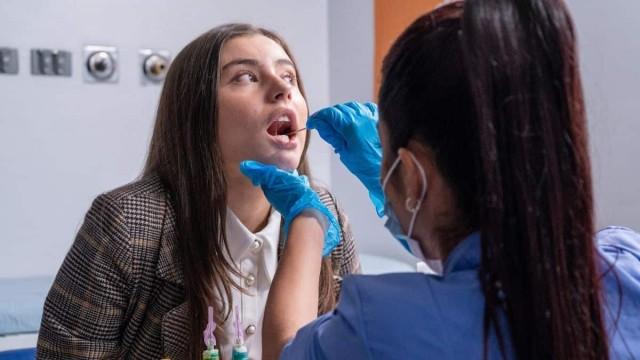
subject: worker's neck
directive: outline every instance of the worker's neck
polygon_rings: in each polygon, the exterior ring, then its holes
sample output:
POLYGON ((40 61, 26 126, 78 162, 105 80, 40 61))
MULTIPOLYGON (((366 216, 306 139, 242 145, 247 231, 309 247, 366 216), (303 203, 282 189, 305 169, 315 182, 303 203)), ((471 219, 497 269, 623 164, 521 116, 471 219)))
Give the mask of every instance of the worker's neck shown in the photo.
POLYGON ((268 221, 271 207, 260 187, 252 186, 250 180, 238 172, 233 174, 227 173, 227 205, 233 212, 244 226, 250 231, 254 233, 259 231, 265 227, 268 221))

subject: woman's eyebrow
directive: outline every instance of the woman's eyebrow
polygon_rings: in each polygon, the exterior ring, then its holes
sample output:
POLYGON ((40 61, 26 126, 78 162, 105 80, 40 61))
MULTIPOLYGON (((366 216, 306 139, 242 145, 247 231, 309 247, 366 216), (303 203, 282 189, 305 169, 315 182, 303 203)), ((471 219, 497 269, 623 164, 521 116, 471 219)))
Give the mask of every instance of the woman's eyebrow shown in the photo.
POLYGON ((241 59, 236 59, 232 60, 226 64, 222 67, 222 71, 223 71, 232 66, 239 65, 244 65, 257 66, 259 65, 258 61, 254 59, 244 58, 239 58, 241 59))
POLYGON ((286 58, 282 58, 275 61, 275 64, 278 65, 288 65, 292 67, 296 67, 295 66, 291 60, 286 58))
MULTIPOLYGON (((223 72, 230 67, 237 65, 247 65, 257 67, 261 64, 256 59, 245 58, 241 58, 239 59, 235 59, 230 61, 222 67, 222 72, 223 72)), ((294 67, 295 69, 295 66, 291 60, 286 58, 281 58, 274 62, 276 66, 280 66, 284 65, 294 67)))

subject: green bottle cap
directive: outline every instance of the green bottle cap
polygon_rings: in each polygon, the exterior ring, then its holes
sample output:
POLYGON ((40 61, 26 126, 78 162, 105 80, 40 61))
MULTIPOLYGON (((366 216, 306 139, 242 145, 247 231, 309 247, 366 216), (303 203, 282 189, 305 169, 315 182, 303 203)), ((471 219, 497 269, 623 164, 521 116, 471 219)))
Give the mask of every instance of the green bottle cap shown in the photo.
POLYGON ((215 349, 208 350, 204 350, 202 356, 202 360, 218 360, 220 359, 219 354, 219 350, 214 348, 215 349))
POLYGON ((233 349, 232 356, 232 360, 247 360, 249 359, 248 355, 248 351, 246 347, 243 345, 235 345, 233 349))

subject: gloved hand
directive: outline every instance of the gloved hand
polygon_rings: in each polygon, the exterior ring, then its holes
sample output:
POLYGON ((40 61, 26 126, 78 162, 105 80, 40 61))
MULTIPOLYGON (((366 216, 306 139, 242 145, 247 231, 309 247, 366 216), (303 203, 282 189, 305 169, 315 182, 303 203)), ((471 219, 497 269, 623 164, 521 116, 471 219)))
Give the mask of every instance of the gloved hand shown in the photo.
POLYGON ((382 156, 382 149, 377 128, 378 114, 377 105, 373 103, 348 102, 323 109, 311 115, 307 123, 307 128, 317 130, 322 138, 332 146, 345 166, 362 182, 369 192, 369 196, 375 207, 378 216, 382 217, 384 213, 384 206, 385 200, 380 181, 380 175, 382 156))
POLYGON ((340 240, 340 229, 337 220, 321 201, 318 195, 310 186, 307 177, 298 175, 296 171, 288 171, 280 169, 273 165, 265 164, 255 161, 243 161, 240 165, 241 172, 250 179, 255 186, 260 186, 269 202, 284 218, 284 229, 286 236, 293 220, 302 212, 308 212, 317 217, 321 224, 325 224, 325 239, 323 249, 323 256, 327 256, 338 244, 340 240))

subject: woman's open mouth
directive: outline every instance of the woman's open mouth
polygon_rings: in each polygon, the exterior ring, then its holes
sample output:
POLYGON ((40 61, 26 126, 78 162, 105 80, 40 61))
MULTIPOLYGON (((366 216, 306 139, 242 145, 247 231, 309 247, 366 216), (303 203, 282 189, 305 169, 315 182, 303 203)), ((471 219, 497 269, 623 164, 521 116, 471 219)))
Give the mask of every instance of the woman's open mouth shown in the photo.
POLYGON ((283 111, 285 112, 280 112, 274 116, 266 130, 272 139, 281 147, 289 149, 294 148, 297 144, 297 126, 294 113, 290 111, 283 111))

